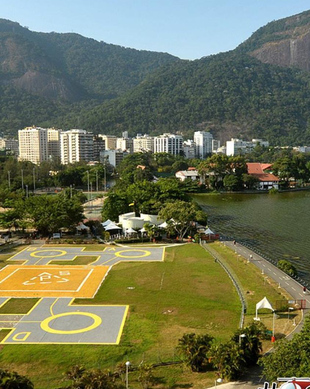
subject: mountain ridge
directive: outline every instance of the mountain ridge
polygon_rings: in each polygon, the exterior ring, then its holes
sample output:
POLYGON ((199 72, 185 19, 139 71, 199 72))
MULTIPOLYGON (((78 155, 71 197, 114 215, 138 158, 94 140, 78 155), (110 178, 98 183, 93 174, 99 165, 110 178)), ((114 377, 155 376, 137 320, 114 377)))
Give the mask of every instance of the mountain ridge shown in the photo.
POLYGON ((310 73, 307 67, 310 62, 310 10, 301 14, 269 23, 255 32, 234 50, 202 58, 194 61, 182 60, 164 53, 155 53, 128 49, 83 37, 77 34, 34 33, 18 25, 7 22, 0 29, 0 47, 8 36, 18 45, 24 39, 30 46, 26 56, 11 64, 0 57, 0 95, 0 129, 5 127, 17 130, 18 126, 29 125, 26 120, 37 112, 37 121, 31 120, 31 124, 56 126, 60 128, 81 127, 96 133, 100 132, 118 135, 126 129, 132 137, 137 133, 159 134, 165 132, 181 132, 190 138, 195 130, 212 130, 215 137, 223 141, 231 137, 266 138, 272 144, 297 144, 310 143, 310 73), (13 118, 15 111, 11 100, 16 100, 19 106, 28 105, 32 101, 36 102, 32 109, 22 116, 18 114, 13 118), (38 91, 44 92, 44 84, 50 92, 38 101, 38 91), (33 53, 42 53, 40 60, 32 64, 33 53), (31 93, 23 93, 25 84, 31 93), (23 36, 16 39, 16 29, 23 36), (68 91, 73 91, 73 96, 68 99, 68 91), (289 49, 295 47, 293 57, 289 49), (49 106, 45 115, 43 107, 49 106))

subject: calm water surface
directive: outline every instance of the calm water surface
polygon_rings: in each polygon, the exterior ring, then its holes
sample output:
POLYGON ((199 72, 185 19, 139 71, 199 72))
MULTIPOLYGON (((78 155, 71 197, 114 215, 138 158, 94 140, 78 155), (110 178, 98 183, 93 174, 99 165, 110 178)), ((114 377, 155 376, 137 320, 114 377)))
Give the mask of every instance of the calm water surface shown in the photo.
POLYGON ((261 251, 266 256, 275 260, 286 259, 293 263, 299 271, 299 275, 306 281, 310 283, 310 191, 304 192, 280 193, 275 195, 265 194, 236 194, 214 195, 194 195, 194 200, 200 204, 208 216, 208 226, 215 232, 234 239, 245 242, 257 250, 261 251))

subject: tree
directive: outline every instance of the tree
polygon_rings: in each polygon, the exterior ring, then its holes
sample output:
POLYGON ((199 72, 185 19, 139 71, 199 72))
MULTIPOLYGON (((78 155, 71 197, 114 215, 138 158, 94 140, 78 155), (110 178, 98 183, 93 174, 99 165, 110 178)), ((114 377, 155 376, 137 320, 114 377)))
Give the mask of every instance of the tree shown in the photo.
POLYGON ((173 202, 169 202, 165 203, 159 213, 159 217, 164 220, 169 221, 173 224, 175 230, 179 236, 181 241, 192 225, 194 221, 201 221, 206 219, 205 214, 201 210, 197 209, 196 204, 180 200, 177 200, 173 202))
POLYGON ((304 377, 308 376, 310 365, 310 316, 305 316, 304 325, 299 333, 294 334, 291 340, 284 339, 276 342, 274 347, 274 351, 265 355, 261 358, 260 363, 263 367, 263 374, 267 379, 269 381, 275 381, 279 376, 286 377, 304 377))
POLYGON ((238 344, 243 354, 244 359, 246 366, 250 366, 256 364, 259 358, 260 354, 262 350, 262 339, 265 339, 266 335, 266 328, 263 323, 259 322, 260 323, 252 323, 248 326, 243 329, 239 329, 233 336, 231 340, 237 344, 238 344))
POLYGON ((33 389, 34 387, 33 383, 26 377, 22 376, 15 372, 11 372, 7 370, 4 370, 0 369, 0 388, 3 389, 33 389))
POLYGON ((138 380, 140 383, 142 387, 142 389, 148 389, 153 382, 154 384, 155 380, 153 374, 153 367, 150 365, 143 363, 139 365, 138 370, 138 380))
POLYGON ((213 365, 216 369, 218 373, 221 378, 226 378, 229 380, 233 380, 238 378, 241 376, 245 362, 244 358, 239 348, 238 344, 232 341, 226 343, 213 346, 210 351, 211 360, 213 365))
POLYGON ((191 370, 196 372, 205 371, 211 367, 209 360, 210 355, 209 353, 213 339, 213 337, 207 334, 205 335, 197 335, 194 333, 183 334, 185 335, 178 341, 178 349, 183 357, 186 363, 191 369, 191 370))
POLYGON ((90 370, 86 370, 82 367, 78 366, 73 366, 65 375, 65 380, 70 380, 72 384, 60 389, 117 389, 118 387, 115 381, 116 380, 116 376, 108 371, 107 372, 97 369, 90 370))
POLYGON ((224 177, 223 184, 225 189, 231 191, 238 190, 239 186, 239 180, 237 176, 233 174, 229 174, 224 177))
POLYGON ((277 267, 283 271, 291 276, 296 276, 297 274, 297 270, 295 266, 290 262, 286 260, 279 260, 277 264, 277 267))

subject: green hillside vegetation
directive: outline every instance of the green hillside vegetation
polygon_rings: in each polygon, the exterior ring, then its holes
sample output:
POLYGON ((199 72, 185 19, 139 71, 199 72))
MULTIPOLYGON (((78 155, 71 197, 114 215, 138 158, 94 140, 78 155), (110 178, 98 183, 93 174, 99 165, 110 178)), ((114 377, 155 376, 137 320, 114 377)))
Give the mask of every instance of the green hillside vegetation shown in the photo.
POLYGON ((166 132, 182 132, 185 138, 192 137, 194 130, 210 129, 215 138, 225 141, 233 136, 247 139, 256 138, 265 138, 273 145, 301 145, 310 143, 310 101, 310 73, 299 69, 264 64, 251 56, 251 52, 268 42, 276 42, 309 31, 310 10, 302 14, 270 23, 261 28, 235 50, 193 61, 185 61, 164 53, 156 53, 131 49, 96 41, 76 34, 38 33, 6 20, 0 20, 0 44, 2 65, 0 69, 0 88, 1 96, 0 131, 16 134, 17 130, 27 125, 52 126, 65 129, 72 128, 83 128, 94 132, 119 135, 125 130, 134 136, 138 133, 160 134, 166 132))
POLYGON ((266 138, 273 144, 302 144, 310 141, 310 128, 306 126, 310 113, 310 91, 309 87, 310 75, 305 72, 263 64, 247 55, 237 55, 233 51, 191 62, 181 62, 157 72, 125 96, 88 112, 83 115, 83 126, 98 132, 119 132, 126 129, 133 135, 139 132, 158 134, 169 131, 173 132, 180 131, 191 137, 194 130, 212 128, 216 138, 226 138, 233 128, 235 136, 266 138))

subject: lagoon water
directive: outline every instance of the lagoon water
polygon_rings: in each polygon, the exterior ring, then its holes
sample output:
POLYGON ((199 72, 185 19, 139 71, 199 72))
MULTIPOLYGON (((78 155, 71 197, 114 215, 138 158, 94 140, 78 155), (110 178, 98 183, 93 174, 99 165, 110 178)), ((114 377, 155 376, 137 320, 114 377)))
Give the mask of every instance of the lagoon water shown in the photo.
POLYGON ((273 260, 286 259, 293 263, 298 270, 299 276, 310 284, 310 191, 279 193, 274 195, 268 194, 222 194, 194 195, 194 199, 204 210, 208 216, 208 225, 214 232, 247 244, 273 260))

